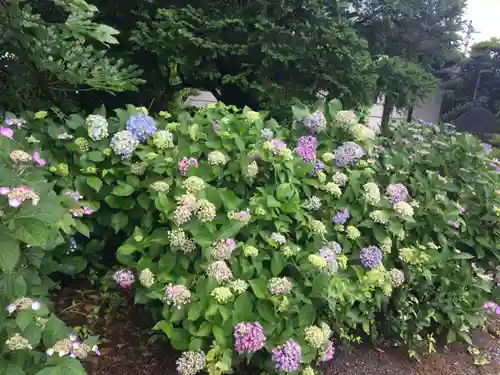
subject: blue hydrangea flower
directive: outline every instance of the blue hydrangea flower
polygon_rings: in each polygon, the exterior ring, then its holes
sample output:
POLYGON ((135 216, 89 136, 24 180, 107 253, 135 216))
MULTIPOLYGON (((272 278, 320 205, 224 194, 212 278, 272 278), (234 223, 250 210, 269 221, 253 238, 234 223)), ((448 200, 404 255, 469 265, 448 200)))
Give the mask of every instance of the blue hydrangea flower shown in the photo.
POLYGON ((143 114, 139 114, 130 117, 126 123, 126 129, 131 133, 140 141, 144 141, 152 137, 157 131, 156 123, 154 119, 147 115, 143 114))

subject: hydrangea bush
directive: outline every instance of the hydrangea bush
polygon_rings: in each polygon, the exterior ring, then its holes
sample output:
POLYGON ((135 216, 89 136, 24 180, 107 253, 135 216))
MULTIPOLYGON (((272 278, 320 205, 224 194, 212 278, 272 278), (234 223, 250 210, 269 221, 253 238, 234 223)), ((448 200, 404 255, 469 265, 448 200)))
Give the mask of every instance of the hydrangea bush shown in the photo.
POLYGON ((475 137, 455 133, 453 129, 417 123, 394 127, 386 139, 358 121, 356 114, 342 109, 336 100, 312 108, 293 107, 294 122, 283 127, 263 113, 216 104, 196 113, 180 112, 175 117, 165 112, 154 118, 143 108, 128 107, 108 117, 102 109, 89 120, 75 114, 58 123, 48 118, 39 120, 29 136, 45 145, 52 152, 47 162, 59 191, 76 191, 87 199, 81 218, 90 227, 90 238, 82 246, 88 257, 102 249, 117 247, 117 258, 122 266, 112 274, 118 286, 134 290, 136 303, 148 305, 159 319, 154 329, 163 331, 175 348, 184 351, 177 363, 178 372, 191 375, 203 370, 219 375, 248 360, 268 371, 315 373, 313 367, 333 358, 338 340, 360 341, 361 335, 396 337, 409 346, 412 354, 432 347, 435 335, 446 331, 449 339, 468 339, 467 330, 481 323, 482 304, 492 299, 488 268, 497 260, 500 240, 498 174, 494 162, 475 137))
POLYGON ((85 373, 80 361, 93 351, 98 352, 94 339, 80 341, 62 321, 49 311, 48 292, 55 285, 48 275, 56 271, 66 272, 70 265, 63 252, 58 252, 81 224, 70 213, 76 208, 71 197, 56 195, 47 179, 48 171, 44 170, 45 160, 41 156, 46 153, 37 146, 24 144, 27 124, 25 120, 10 118, 2 122, 2 133, 0 137, 0 242, 2 246, 0 253, 0 374, 26 374, 47 375, 64 373, 76 375, 85 373))

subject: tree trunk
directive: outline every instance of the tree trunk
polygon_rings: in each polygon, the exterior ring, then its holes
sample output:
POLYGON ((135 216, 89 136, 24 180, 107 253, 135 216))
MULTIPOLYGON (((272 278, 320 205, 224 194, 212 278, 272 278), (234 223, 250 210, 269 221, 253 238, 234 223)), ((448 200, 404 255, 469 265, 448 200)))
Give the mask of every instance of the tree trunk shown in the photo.
POLYGON ((414 108, 413 106, 409 106, 408 108, 407 117, 407 122, 411 122, 412 120, 414 108))
POLYGON ((381 130, 382 134, 387 134, 389 127, 390 118, 393 110, 393 102, 390 94, 387 94, 384 99, 384 104, 382 117, 381 122, 381 130))

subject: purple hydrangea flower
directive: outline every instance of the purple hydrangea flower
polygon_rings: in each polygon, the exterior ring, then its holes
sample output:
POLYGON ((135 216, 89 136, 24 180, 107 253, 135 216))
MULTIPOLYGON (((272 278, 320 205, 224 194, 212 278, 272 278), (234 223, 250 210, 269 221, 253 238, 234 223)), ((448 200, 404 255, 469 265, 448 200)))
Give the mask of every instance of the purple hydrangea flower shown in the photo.
POLYGON ((301 347, 297 342, 292 339, 290 339, 280 346, 273 349, 272 352, 272 359, 275 364, 276 368, 280 371, 287 372, 292 372, 298 370, 300 366, 301 356, 301 347))
POLYGON ((332 342, 333 341, 328 341, 327 347, 325 352, 324 353, 324 354, 320 360, 322 362, 327 362, 334 358, 333 357, 335 353, 335 348, 332 342))
POLYGON ((315 176, 319 174, 321 172, 323 172, 324 168, 324 164, 321 160, 317 160, 314 167, 309 173, 310 176, 315 176))
POLYGON ((348 165, 354 165, 359 159, 365 155, 365 150, 359 145, 354 142, 346 142, 338 148, 335 152, 335 163, 337 167, 344 167, 348 165))
POLYGON ((313 136, 303 136, 299 138, 297 147, 295 150, 298 155, 306 162, 312 162, 316 159, 317 139, 313 136))
POLYGON ((486 155, 490 155, 488 154, 492 153, 493 149, 492 145, 488 143, 482 143, 483 151, 486 155))
POLYGON ((130 289, 135 280, 135 277, 132 271, 123 269, 116 271, 113 276, 113 278, 117 284, 121 287, 125 289, 130 289))
POLYGON ((126 123, 126 129, 131 133, 140 141, 144 141, 152 137, 157 131, 156 123, 154 119, 147 115, 143 114, 139 114, 130 117, 126 123))
POLYGON ((404 202, 408 201, 409 197, 409 193, 406 187, 402 184, 391 184, 386 188, 386 193, 388 197, 390 202, 393 204, 400 202, 404 202))
POLYGON ((344 208, 344 210, 336 212, 333 217, 333 222, 338 225, 342 225, 346 223, 350 218, 350 214, 348 210, 348 208, 344 208))
POLYGON ((234 328, 235 349, 237 353, 241 354, 243 353, 247 354, 251 354, 256 352, 264 347, 266 339, 264 334, 263 327, 257 322, 251 323, 239 322, 234 328))
POLYGON ((338 270, 338 266, 337 255, 341 253, 342 249, 339 243, 332 241, 328 245, 323 247, 319 249, 319 255, 326 261, 329 274, 335 274, 338 270))
POLYGON ((286 143, 281 140, 277 139, 274 139, 270 141, 273 147, 271 150, 273 154, 277 154, 279 153, 281 149, 286 149, 287 147, 286 143))
POLYGON ((368 246, 370 247, 360 249, 360 259, 361 263, 365 269, 371 269, 376 267, 381 264, 382 260, 382 253, 380 249, 376 246, 368 246))
POLYGON ((190 165, 196 168, 199 168, 198 160, 195 158, 191 158, 185 157, 180 160, 178 165, 179 167, 180 174, 183 176, 187 176, 190 165))
POLYGON ((0 135, 4 136, 11 139, 13 138, 14 132, 12 129, 8 128, 7 128, 0 126, 0 135))

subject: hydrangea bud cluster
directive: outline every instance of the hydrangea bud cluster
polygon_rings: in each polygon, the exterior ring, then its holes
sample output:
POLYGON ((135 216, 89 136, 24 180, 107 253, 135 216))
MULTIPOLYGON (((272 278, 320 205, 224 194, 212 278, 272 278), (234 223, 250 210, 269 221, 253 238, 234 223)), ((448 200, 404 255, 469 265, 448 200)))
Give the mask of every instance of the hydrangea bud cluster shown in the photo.
POLYGON ((155 277, 152 271, 148 268, 141 270, 139 277, 140 284, 147 288, 149 288, 153 286, 155 282, 155 277))
POLYGON ((319 133, 325 131, 327 126, 327 121, 322 111, 317 110, 310 115, 304 118, 303 122, 305 127, 314 133, 319 133))
POLYGON ((165 289, 164 298, 167 304, 172 306, 175 308, 180 309, 191 301, 191 292, 183 285, 169 283, 165 289))
POLYGON ((288 297, 286 296, 287 295, 283 296, 280 302, 280 303, 277 308, 277 311, 281 313, 287 311, 290 305, 288 297))
POLYGON ((378 266, 382 263, 382 253, 380 249, 376 246, 369 246, 360 250, 360 259, 361 263, 365 269, 372 269, 378 266))
POLYGON ((375 210, 370 213, 369 216, 375 223, 382 224, 387 224, 389 220, 389 216, 387 212, 380 210, 375 210))
POLYGON ((286 242, 286 237, 280 233, 275 232, 271 234, 271 242, 276 245, 279 246, 281 246, 285 244, 286 242))
POLYGON ((4 187, 0 187, 0 194, 8 197, 8 203, 11 207, 16 208, 20 206, 24 202, 31 199, 32 204, 35 205, 39 204, 40 197, 28 186, 23 185, 15 188, 4 187))
POLYGON ((326 163, 327 163, 331 162, 334 158, 334 154, 330 152, 326 152, 321 155, 321 159, 326 163))
POLYGON ((302 375, 316 375, 316 373, 312 367, 308 366, 304 368, 302 372, 302 375))
POLYGON ((336 120, 341 126, 342 127, 347 129, 348 128, 352 126, 357 124, 358 122, 357 116, 355 112, 351 110, 341 110, 343 111, 339 111, 336 115, 336 120))
POLYGON ((344 225, 351 217, 348 208, 346 207, 341 211, 337 211, 333 216, 332 221, 337 225, 344 225))
POLYGON ((317 254, 310 254, 308 257, 308 261, 316 268, 320 270, 321 270, 327 267, 328 265, 325 259, 321 256, 317 254))
POLYGON ((314 325, 313 326, 309 326, 305 328, 304 335, 305 341, 312 347, 318 349, 322 348, 328 340, 328 336, 325 335, 326 332, 319 327, 314 325))
POLYGON ((368 203, 372 205, 376 205, 380 202, 381 198, 381 196, 379 188, 377 184, 373 182, 369 182, 363 185, 364 194, 364 198, 368 203))
POLYGON ((243 251, 244 256, 247 257, 252 258, 257 257, 259 253, 258 249, 252 246, 244 246, 243 251))
POLYGON ((332 182, 328 182, 321 188, 324 190, 329 194, 336 198, 338 198, 342 195, 342 191, 340 187, 336 183, 332 182))
POLYGON ((221 166, 225 165, 228 161, 228 159, 225 154, 220 151, 215 150, 209 153, 207 158, 208 162, 210 165, 221 166))
POLYGON ((57 137, 58 140, 68 140, 73 139, 73 136, 69 134, 66 132, 59 134, 57 137))
POLYGON ((404 217, 413 217, 414 213, 414 210, 412 206, 406 202, 402 201, 399 201, 393 205, 393 208, 395 212, 404 217))
POLYGON ((335 162, 336 166, 340 168, 350 165, 355 165, 358 161, 360 159, 366 154, 365 150, 359 145, 354 142, 346 142, 340 146, 335 152, 335 162))
POLYGON ((326 268, 327 272, 332 275, 338 271, 338 265, 337 256, 341 253, 341 249, 340 245, 336 242, 332 242, 327 245, 319 249, 319 254, 325 261, 327 265, 326 268))
POLYGON ((215 205, 207 200, 204 199, 197 201, 197 205, 196 212, 198 218, 202 223, 206 223, 210 222, 214 220, 216 216, 216 209, 215 205))
MULTIPOLYGON (((309 173, 310 176, 318 176, 318 178, 320 174, 323 173, 325 167, 323 161, 319 160, 316 160, 314 167, 309 173)), ((319 179, 322 180, 323 180, 323 178, 319 179)))
POLYGON ((170 245, 173 249, 182 251, 187 254, 193 252, 196 248, 194 241, 186 237, 185 232, 181 229, 176 228, 172 230, 167 233, 170 243, 170 245))
POLYGON ((14 351, 29 349, 29 350, 33 349, 32 345, 29 344, 29 341, 18 333, 15 334, 15 335, 9 338, 5 341, 5 343, 9 349, 9 350, 14 351))
POLYGON ((292 160, 293 158, 292 152, 282 140, 277 139, 273 139, 264 143, 264 149, 271 151, 274 155, 278 155, 282 157, 284 161, 292 160))
POLYGON ((276 295, 287 294, 292 290, 293 286, 292 282, 287 278, 285 277, 274 277, 269 280, 268 285, 268 289, 271 295, 276 296, 276 295))
POLYGON ((217 287, 211 292, 211 296, 219 303, 224 304, 228 302, 232 299, 233 295, 229 287, 217 287))
POLYGON ((386 190, 386 193, 390 202, 393 204, 400 202, 404 202, 408 201, 409 197, 409 193, 405 185, 401 184, 389 184, 386 190))
POLYGON ((73 208, 69 210, 73 217, 82 217, 85 215, 90 215, 94 213, 95 211, 89 207, 87 206, 81 206, 77 208, 73 208))
POLYGON ((336 172, 332 177, 332 181, 336 184, 341 187, 344 187, 346 184, 348 180, 348 176, 345 174, 341 172, 336 172))
POLYGON ((163 181, 156 181, 150 185, 150 188, 155 191, 164 193, 168 193, 170 189, 170 186, 167 182, 163 181))
POLYGON ((230 289, 236 294, 238 295, 244 292, 248 289, 249 284, 244 280, 240 279, 238 279, 231 281, 229 284, 230 289))
POLYGON ((240 211, 231 211, 227 214, 229 219, 238 221, 242 223, 247 224, 251 220, 251 216, 250 211, 247 207, 247 209, 240 211))
POLYGON ((181 176, 187 176, 189 168, 190 167, 199 168, 198 160, 195 158, 191 158, 185 157, 180 160, 178 165, 181 176))
POLYGON ((228 260, 236 247, 236 242, 231 238, 224 239, 218 240, 212 244, 211 255, 217 260, 228 260))
POLYGON ((356 227, 352 226, 347 226, 346 231, 347 238, 348 238, 351 240, 356 240, 360 238, 361 234, 359 230, 356 227))
POLYGON ((286 258, 294 257, 295 256, 300 252, 300 248, 297 246, 284 246, 282 249, 283 253, 286 258))
POLYGON ((381 243, 380 246, 383 252, 387 254, 391 252, 393 243, 391 238, 389 237, 385 237, 381 243))
POLYGON ((270 140, 274 137, 274 133, 271 129, 267 128, 265 128, 261 130, 261 138, 268 140, 270 140))
POLYGON ((220 284, 233 278, 233 276, 232 272, 228 266, 225 261, 215 261, 208 266, 207 270, 207 274, 211 277, 213 278, 220 284))
POLYGON ((335 348, 332 341, 328 341, 326 348, 319 353, 321 363, 322 362, 327 362, 334 358, 333 357, 335 353, 335 348))
POLYGON ((133 153, 136 149, 139 144, 138 140, 129 130, 126 130, 115 133, 111 139, 110 146, 114 153, 119 156, 123 159, 127 159, 131 157, 133 153))
POLYGON ((140 141, 144 141, 152 137, 157 131, 156 123, 153 118, 143 113, 141 113, 130 117, 126 122, 126 130, 130 132, 136 139, 140 141))
POLYGON ((272 360, 275 365, 277 370, 285 372, 291 372, 296 371, 300 368, 301 354, 301 347, 297 342, 292 339, 290 339, 282 345, 277 347, 272 350, 272 360))
POLYGON ((305 209, 309 211, 315 211, 320 209, 321 207, 321 199, 315 196, 314 196, 305 200, 303 204, 302 205, 304 208, 305 209))
POLYGON ((4 120, 4 124, 7 126, 14 126, 18 129, 20 129, 22 126, 26 124, 26 120, 25 120, 22 118, 15 118, 13 119, 8 119, 4 120))
POLYGON ((206 355, 201 351, 186 351, 188 352, 183 352, 176 362, 176 368, 177 372, 181 375, 194 375, 201 371, 205 368, 206 364, 206 355))
POLYGON ((100 115, 89 115, 86 119, 85 123, 88 131, 89 138, 95 141, 99 141, 107 138, 109 134, 108 129, 108 123, 105 117, 100 115))
POLYGON ((40 302, 37 301, 30 298, 21 298, 16 300, 12 303, 8 305, 6 309, 9 314, 11 314, 16 311, 20 311, 28 309, 37 310, 39 310, 41 306, 40 302))
POLYGON ((75 139, 75 145, 78 147, 79 151, 83 153, 89 151, 90 147, 89 146, 88 140, 82 137, 79 137, 75 139))
POLYGON ((318 235, 323 236, 327 234, 327 229, 325 225, 325 224, 318 220, 312 220, 309 225, 312 232, 313 233, 318 235))
POLYGON ((67 190, 62 193, 62 195, 67 196, 73 198, 73 200, 77 202, 84 197, 77 191, 67 190))
POLYGON ((9 156, 14 163, 19 164, 23 163, 27 163, 33 160, 33 157, 29 154, 24 151, 20 150, 16 150, 11 152, 9 156))
POLYGON ((153 137, 153 145, 157 148, 161 150, 167 149, 171 149, 175 147, 173 136, 173 135, 170 131, 166 130, 161 130, 157 132, 156 132, 153 137))
POLYGON ((122 288, 126 289, 131 288, 132 285, 135 281, 135 277, 132 271, 128 270, 123 269, 116 271, 113 276, 114 281, 122 288))
POLYGON ((190 176, 192 177, 188 177, 183 183, 182 186, 186 191, 186 192, 191 194, 195 194, 199 192, 204 189, 205 185, 205 183, 201 178, 194 176, 190 176))
POLYGON ((235 342, 235 351, 240 354, 252 354, 263 348, 265 344, 266 340, 264 333, 263 327, 258 322, 252 323, 241 322, 235 325, 233 334, 235 342))
POLYGON ((364 142, 373 140, 377 137, 375 131, 368 127, 361 124, 354 124, 349 130, 349 131, 354 138, 356 140, 364 142))
POLYGON ((173 219, 176 225, 180 226, 184 224, 190 220, 197 207, 197 201, 195 195, 189 194, 184 194, 175 198, 178 204, 173 214, 173 219))
POLYGON ((299 138, 297 147, 295 151, 302 159, 305 162, 312 162, 316 159, 317 139, 313 136, 303 136, 299 138))
POLYGON ((259 170, 256 161, 252 161, 247 167, 245 173, 245 177, 249 179, 249 180, 253 180, 257 175, 259 170))
POLYGON ((390 271, 391 284, 394 288, 401 286, 405 281, 405 277, 404 272, 398 269, 394 268, 390 271))

